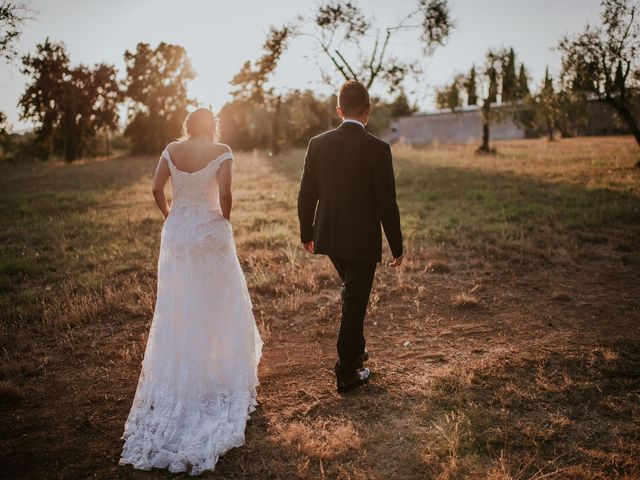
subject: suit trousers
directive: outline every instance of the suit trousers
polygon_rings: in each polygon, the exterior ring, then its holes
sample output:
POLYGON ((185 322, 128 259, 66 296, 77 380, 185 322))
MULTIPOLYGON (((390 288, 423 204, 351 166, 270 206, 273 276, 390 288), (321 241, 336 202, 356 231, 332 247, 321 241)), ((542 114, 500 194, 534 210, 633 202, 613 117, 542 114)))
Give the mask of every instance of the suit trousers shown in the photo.
POLYGON ((337 342, 338 360, 336 364, 336 374, 339 379, 349 379, 362 365, 362 358, 366 344, 363 332, 364 320, 377 264, 375 261, 364 261, 336 258, 331 256, 329 257, 342 281, 341 298, 341 323, 337 342))

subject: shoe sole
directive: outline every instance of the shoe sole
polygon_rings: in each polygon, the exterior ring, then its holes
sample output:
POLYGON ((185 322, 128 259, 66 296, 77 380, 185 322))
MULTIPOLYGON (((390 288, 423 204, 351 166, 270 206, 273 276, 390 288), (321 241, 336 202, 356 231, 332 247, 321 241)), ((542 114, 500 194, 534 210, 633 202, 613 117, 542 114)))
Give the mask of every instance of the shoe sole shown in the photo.
POLYGON ((369 377, 365 379, 358 382, 353 383, 348 386, 342 387, 338 386, 337 389, 338 393, 347 393, 361 386, 368 384, 369 380, 369 377))

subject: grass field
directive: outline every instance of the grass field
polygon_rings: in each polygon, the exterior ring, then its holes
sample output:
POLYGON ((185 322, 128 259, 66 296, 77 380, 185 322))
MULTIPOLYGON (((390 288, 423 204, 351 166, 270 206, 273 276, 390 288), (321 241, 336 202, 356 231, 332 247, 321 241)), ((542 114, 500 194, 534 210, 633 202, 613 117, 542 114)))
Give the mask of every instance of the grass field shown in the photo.
MULTIPOLYGON (((236 155, 233 223, 240 259, 250 287, 256 320, 266 342, 260 370, 259 406, 248 425, 246 446, 225 455, 209 479, 553 479, 640 478, 640 176, 638 148, 631 138, 604 138, 497 142, 498 156, 475 157, 472 145, 394 149, 400 208, 407 242, 407 260, 399 272, 380 265, 365 326, 374 374, 371 384, 346 398, 335 393, 332 373, 338 318, 339 284, 326 258, 306 256, 298 244, 295 202, 303 152, 293 151, 271 158, 260 153, 236 155)), ((126 157, 70 164, 4 164, 0 185, 0 408, 0 477, 10 479, 79 478, 122 479, 177 478, 165 472, 144 473, 117 466, 123 426, 133 397, 155 298, 155 275, 161 220, 149 190, 156 158, 126 157)))

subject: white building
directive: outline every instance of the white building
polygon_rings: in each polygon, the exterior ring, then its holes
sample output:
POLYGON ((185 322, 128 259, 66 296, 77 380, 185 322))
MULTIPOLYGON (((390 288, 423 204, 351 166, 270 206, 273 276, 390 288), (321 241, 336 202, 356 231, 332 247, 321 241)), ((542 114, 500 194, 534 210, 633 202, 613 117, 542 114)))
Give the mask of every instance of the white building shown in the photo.
MULTIPOLYGON (((458 109, 454 112, 447 110, 424 113, 416 113, 410 116, 397 118, 392 121, 389 131, 384 137, 388 142, 402 141, 408 144, 417 145, 428 144, 436 142, 443 143, 461 143, 480 142, 482 135, 482 122, 480 109, 476 106, 471 106, 458 109)), ((490 131, 490 140, 520 139, 525 138, 525 131, 514 123, 511 118, 505 118, 500 121, 491 124, 490 131)))

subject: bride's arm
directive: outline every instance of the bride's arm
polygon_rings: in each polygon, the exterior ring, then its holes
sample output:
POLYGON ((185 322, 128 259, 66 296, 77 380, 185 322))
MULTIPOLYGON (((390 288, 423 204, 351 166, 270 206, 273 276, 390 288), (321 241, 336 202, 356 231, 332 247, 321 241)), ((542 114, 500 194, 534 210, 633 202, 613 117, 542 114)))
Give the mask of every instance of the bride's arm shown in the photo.
POLYGON ((232 163, 229 159, 225 161, 223 161, 218 171, 219 195, 220 204, 223 216, 228 220, 230 220, 230 216, 232 205, 231 178, 232 180, 232 163))
POLYGON ((160 157, 155 173, 152 185, 152 192, 157 205, 165 219, 169 214, 169 206, 164 192, 164 188, 169 178, 170 173, 167 161, 164 157, 160 157))

